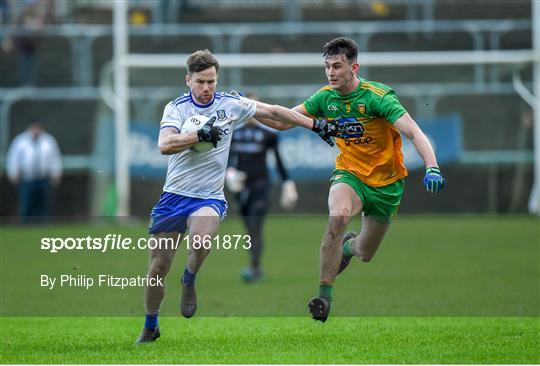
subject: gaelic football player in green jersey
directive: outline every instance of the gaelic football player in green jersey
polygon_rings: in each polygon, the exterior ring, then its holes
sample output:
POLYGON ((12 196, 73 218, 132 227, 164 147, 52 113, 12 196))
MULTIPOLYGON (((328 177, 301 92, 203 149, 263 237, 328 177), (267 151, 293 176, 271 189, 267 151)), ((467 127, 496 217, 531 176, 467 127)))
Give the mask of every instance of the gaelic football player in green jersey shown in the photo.
POLYGON ((428 192, 437 193, 444 187, 445 181, 440 172, 434 151, 428 139, 401 104, 391 88, 383 84, 362 79, 358 75, 359 65, 357 61, 358 47, 353 40, 346 38, 337 38, 323 45, 325 71, 329 85, 322 88, 294 110, 312 118, 325 118, 337 131, 336 142, 340 152, 336 159, 336 167, 331 179, 331 186, 328 199, 329 213, 328 225, 322 240, 320 251, 320 272, 319 295, 311 300, 308 306, 313 318, 324 322, 328 318, 332 302, 333 284, 337 274, 344 270, 354 255, 366 263, 372 259, 390 226, 391 220, 396 214, 402 197, 407 170, 403 161, 401 133, 410 139, 424 162, 426 171, 423 183, 428 192), (362 214, 362 227, 359 234, 345 231, 351 219, 362 214))

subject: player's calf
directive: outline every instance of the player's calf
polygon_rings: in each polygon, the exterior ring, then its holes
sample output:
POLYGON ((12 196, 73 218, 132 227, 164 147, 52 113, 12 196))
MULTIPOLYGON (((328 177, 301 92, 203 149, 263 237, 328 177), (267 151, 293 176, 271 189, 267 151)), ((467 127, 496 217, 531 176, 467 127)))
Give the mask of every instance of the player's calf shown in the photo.
POLYGON ((195 284, 195 274, 192 273, 186 268, 184 272, 184 276, 182 278, 182 292, 180 304, 180 309, 181 313, 184 317, 188 318, 192 317, 195 313, 197 309, 197 302, 195 284))
POLYGON ((349 264, 351 259, 354 255, 351 248, 352 240, 358 235, 355 231, 350 231, 344 234, 342 245, 342 257, 340 265, 338 271, 338 275, 345 270, 349 264))

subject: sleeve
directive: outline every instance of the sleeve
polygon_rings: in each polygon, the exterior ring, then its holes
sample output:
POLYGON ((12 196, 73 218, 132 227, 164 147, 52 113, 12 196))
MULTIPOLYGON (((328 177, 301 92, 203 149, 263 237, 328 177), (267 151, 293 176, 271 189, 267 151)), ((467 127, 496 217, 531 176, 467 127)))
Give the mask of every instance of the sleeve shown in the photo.
POLYGON ((280 155, 278 145, 278 138, 277 134, 272 133, 269 140, 269 149, 273 149, 275 156, 277 169, 282 181, 285 181, 289 179, 288 174, 286 170, 280 155))
POLYGON ((171 127, 176 128, 180 133, 183 122, 183 120, 177 107, 172 104, 170 101, 164 108, 163 116, 160 123, 160 129, 167 127, 171 127))
POLYGON ((238 117, 234 119, 233 124, 233 128, 235 128, 250 118, 254 117, 256 110, 256 102, 250 99, 240 96, 239 101, 236 108, 235 108, 238 114, 238 117))
POLYGON ((49 166, 50 173, 52 177, 61 177, 63 169, 61 153, 57 143, 55 139, 51 135, 49 138, 49 142, 51 149, 51 160, 49 166))
POLYGON ((389 90, 380 100, 378 110, 378 114, 392 124, 400 117, 408 111, 402 106, 393 90, 389 90))
POLYGON ((320 108, 323 97, 322 96, 323 92, 319 91, 318 92, 314 94, 306 100, 303 104, 304 107, 309 115, 316 118, 324 117, 323 111, 321 107, 320 108))
POLYGON ((7 175, 10 179, 14 179, 18 175, 20 167, 19 166, 19 152, 21 144, 20 141, 20 137, 16 137, 12 143, 7 153, 6 165, 7 175))

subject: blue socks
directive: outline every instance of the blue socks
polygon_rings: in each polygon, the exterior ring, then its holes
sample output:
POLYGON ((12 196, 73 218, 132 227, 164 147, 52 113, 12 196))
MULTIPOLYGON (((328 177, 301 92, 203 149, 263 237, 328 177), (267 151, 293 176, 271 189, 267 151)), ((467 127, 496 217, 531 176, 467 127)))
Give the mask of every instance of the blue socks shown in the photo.
MULTIPOLYGON (((151 329, 155 329, 158 325, 158 313, 154 314, 146 314, 145 317, 145 323, 144 328, 151 329)), ((186 267, 184 271, 184 273, 182 277, 182 283, 190 284, 194 284, 196 278, 196 274, 190 272, 186 267)))
POLYGON ((194 284, 196 278, 196 274, 190 272, 186 266, 182 279, 182 283, 189 284, 194 284))
POLYGON ((154 329, 157 327, 158 323, 158 313, 154 314, 146 314, 145 319, 145 323, 144 328, 150 329, 154 329))

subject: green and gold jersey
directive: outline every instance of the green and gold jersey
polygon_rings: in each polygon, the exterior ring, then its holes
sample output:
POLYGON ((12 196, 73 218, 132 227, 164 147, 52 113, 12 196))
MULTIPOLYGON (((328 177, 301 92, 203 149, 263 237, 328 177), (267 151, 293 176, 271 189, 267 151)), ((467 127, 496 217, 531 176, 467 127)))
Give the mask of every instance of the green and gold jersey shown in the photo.
POLYGON ((344 139, 336 139, 340 152, 336 159, 336 169, 342 169, 351 172, 368 185, 375 187, 388 185, 408 175, 401 150, 402 142, 399 131, 393 126, 394 122, 406 112, 392 89, 384 84, 360 79, 360 83, 354 91, 347 95, 342 95, 328 86, 324 87, 304 102, 304 107, 311 116, 331 120, 341 117, 355 119, 363 125, 363 136, 344 139))

